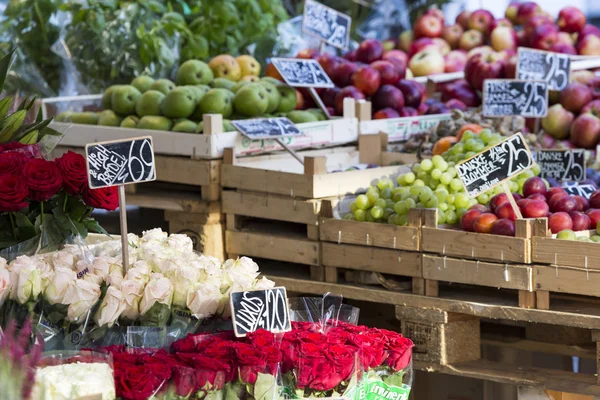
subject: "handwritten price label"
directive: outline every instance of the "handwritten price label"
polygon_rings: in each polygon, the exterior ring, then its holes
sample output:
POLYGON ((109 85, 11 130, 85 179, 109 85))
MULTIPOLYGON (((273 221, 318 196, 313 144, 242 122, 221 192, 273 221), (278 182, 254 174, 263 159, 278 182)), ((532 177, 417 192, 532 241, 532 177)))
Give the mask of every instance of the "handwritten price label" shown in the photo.
POLYGON ((497 79, 489 79, 484 81, 483 92, 483 115, 487 117, 518 116, 539 118, 546 116, 548 107, 548 83, 541 81, 528 81, 497 79))
POLYGON ((350 17, 318 2, 313 0, 306 0, 304 9, 302 29, 303 32, 318 38, 332 46, 345 50, 348 46, 350 39, 350 27, 352 21, 350 17))
POLYGON ((526 48, 518 48, 518 59, 516 69, 516 73, 517 79, 523 80, 542 81, 547 82, 550 90, 562 90, 568 85, 570 76, 571 60, 569 55, 526 48))
POLYGON ((230 300, 235 337, 243 337, 250 333, 260 329, 264 329, 274 333, 287 332, 291 330, 291 325, 288 306, 286 289, 283 287, 277 287, 272 289, 231 293, 230 300))
POLYGON ((567 181, 580 182, 586 180, 585 155, 584 149, 568 149, 566 150, 539 150, 537 153, 536 162, 540 165, 542 178, 551 178, 563 181, 567 181))

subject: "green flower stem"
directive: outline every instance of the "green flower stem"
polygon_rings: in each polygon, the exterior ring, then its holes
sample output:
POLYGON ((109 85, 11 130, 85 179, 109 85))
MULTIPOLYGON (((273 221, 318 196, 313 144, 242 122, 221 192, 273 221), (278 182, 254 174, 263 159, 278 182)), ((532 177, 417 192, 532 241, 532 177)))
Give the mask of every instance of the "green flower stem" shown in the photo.
POLYGON ((41 215, 41 223, 43 227, 44 221, 44 204, 43 200, 40 204, 41 212, 40 217, 41 215))
POLYGON ((66 213, 66 209, 68 197, 68 194, 65 194, 65 197, 63 203, 63 212, 66 213))
POLYGON ((17 240, 17 235, 15 223, 13 213, 9 213, 9 218, 11 223, 13 235, 14 239, 17 240))

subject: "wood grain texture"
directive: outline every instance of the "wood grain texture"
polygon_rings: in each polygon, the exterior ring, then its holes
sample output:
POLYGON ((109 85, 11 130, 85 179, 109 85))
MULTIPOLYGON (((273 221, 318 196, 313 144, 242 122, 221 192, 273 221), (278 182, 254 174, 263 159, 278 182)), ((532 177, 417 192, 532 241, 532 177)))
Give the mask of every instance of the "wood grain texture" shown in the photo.
POLYGON ((600 297, 600 271, 587 271, 583 269, 557 268, 550 266, 536 266, 534 269, 536 288, 543 291, 575 294, 600 297))
POLYGON ((264 233, 236 232, 227 230, 225 235, 226 239, 226 249, 227 253, 231 253, 255 257, 301 264, 312 265, 321 265, 320 260, 320 243, 306 239, 276 236, 264 233))
POLYGON ((532 258, 535 263, 558 265, 600 270, 600 245, 597 243, 561 240, 548 237, 536 237, 533 238, 532 249, 532 258))

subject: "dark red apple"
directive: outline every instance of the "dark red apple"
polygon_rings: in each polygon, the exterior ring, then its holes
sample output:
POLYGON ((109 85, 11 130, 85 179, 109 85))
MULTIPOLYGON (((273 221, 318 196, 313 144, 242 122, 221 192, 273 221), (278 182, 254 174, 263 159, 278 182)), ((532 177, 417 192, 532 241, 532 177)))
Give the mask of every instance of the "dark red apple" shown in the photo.
POLYGON ((469 209, 468 211, 464 213, 461 219, 461 227, 464 231, 473 232, 474 230, 474 223, 477 218, 484 213, 482 212, 484 211, 477 209, 469 209))
POLYGON ((341 89, 338 88, 326 88, 320 96, 325 106, 330 107, 335 107, 335 104, 336 98, 341 89))
POLYGON ((486 205, 478 204, 474 204, 473 206, 469 207, 469 210, 474 209, 476 209, 482 211, 483 213, 487 213, 491 212, 490 208, 485 206, 486 205))
POLYGON ((534 194, 538 194, 545 195, 547 191, 546 185, 542 178, 536 177, 532 177, 527 179, 523 185, 523 194, 526 198, 534 194))
POLYGON ((414 38, 418 38, 427 37, 432 38, 437 37, 441 37, 443 28, 443 23, 440 19, 435 16, 425 14, 418 18, 413 27, 414 38))
POLYGON ((562 193, 558 193, 553 195, 547 201, 551 212, 556 212, 558 207, 559 202, 562 198, 569 197, 568 194, 562 193))
POLYGON ((596 190, 590 197, 589 202, 590 207, 594 209, 600 209, 600 190, 596 190))
POLYGON ((464 30, 461 25, 457 24, 452 25, 448 25, 443 28, 442 38, 449 44, 452 49, 458 48, 459 42, 464 30))
POLYGON ((553 52, 560 53, 564 54, 577 55, 577 51, 573 45, 565 43, 557 43, 553 44, 550 50, 553 52))
POLYGON ((348 97, 353 98, 357 100, 365 100, 364 94, 357 88, 353 86, 347 86, 340 90, 336 97, 335 106, 336 113, 339 115, 343 115, 343 99, 348 97))
POLYGON ((560 30, 570 33, 576 33, 581 31, 584 27, 586 23, 586 19, 585 15, 582 11, 575 7, 567 6, 560 11, 558 17, 557 24, 560 30))
POLYGON ((352 50, 343 55, 343 58, 349 61, 353 61, 351 62, 357 61, 356 54, 357 54, 357 50, 352 50))
POLYGON ((577 38, 576 47, 578 54, 582 55, 595 56, 600 55, 600 36, 593 34, 584 34, 586 35, 580 33, 577 38))
POLYGON ((600 77, 598 77, 594 76, 590 81, 588 81, 586 85, 591 89, 593 99, 596 100, 600 99, 600 77))
POLYGON ((539 200, 546 201, 546 199, 544 195, 539 193, 535 193, 527 197, 527 199, 534 200, 539 200))
POLYGON ((591 89, 587 86, 580 83, 574 82, 568 84, 566 88, 561 91, 560 96, 560 102, 563 107, 569 111, 575 113, 579 113, 583 107, 591 101, 592 101, 592 93, 591 89))
POLYGON ((373 119, 383 119, 396 118, 400 117, 399 112, 392 108, 385 108, 378 111, 373 115, 373 119))
POLYGON ((573 231, 579 231, 591 229, 591 218, 582 212, 574 211, 568 214, 571 217, 573 225, 573 231))
POLYGON ((473 231, 480 233, 491 233, 491 228, 493 223, 498 220, 495 214, 489 213, 483 213, 477 217, 474 221, 473 226, 473 231))
POLYGON ((490 232, 492 234, 507 236, 515 236, 515 225, 514 220, 509 219, 505 218, 502 218, 497 220, 492 224, 490 232))
POLYGON ((575 146, 583 148, 592 149, 595 147, 600 139, 600 119, 591 114, 580 114, 574 121, 571 126, 570 132, 571 134, 570 140, 575 146))
POLYGON ((592 34, 598 36, 600 36, 600 28, 590 24, 586 24, 578 34, 584 36, 588 34, 592 34))
POLYGON ((523 214, 523 211, 533 200, 525 198, 522 199, 517 201, 517 205, 523 214))
POLYGON ((536 49, 545 50, 550 50, 554 44, 558 42, 558 31, 554 24, 546 23, 536 26, 530 38, 530 45, 536 49))
POLYGON ((412 107, 404 107, 399 111, 400 117, 410 117, 419 115, 416 109, 412 107))
POLYGON ((464 30, 468 29, 469 23, 469 19, 471 12, 467 10, 462 10, 456 18, 455 22, 461 26, 464 30))
POLYGON ((564 195, 568 195, 566 191, 561 187, 557 186, 547 189, 545 195, 546 199, 548 200, 553 196, 556 194, 561 193, 564 195))
MULTIPOLYGON (((540 200, 529 200, 521 210, 522 213, 525 218, 542 218, 547 216, 549 212, 549 208, 548 204, 544 201, 540 200)), ((529 199, 524 199, 523 201, 529 199)))
POLYGON ((489 35, 490 31, 490 26, 494 20, 494 16, 489 10, 479 9, 472 12, 470 16, 468 21, 469 29, 475 29, 485 34, 485 35, 489 35))
POLYGON ((368 39, 361 42, 361 43, 356 51, 356 60, 364 63, 369 64, 382 58, 384 51, 382 44, 378 40, 374 39, 368 39))
POLYGON ((373 96, 372 98, 373 108, 377 111, 386 108, 391 108, 395 110, 399 110, 404 106, 405 102, 403 94, 400 89, 392 85, 387 84, 381 86, 373 96))
POLYGON ((437 18, 441 21, 442 25, 444 25, 445 20, 443 11, 434 6, 429 8, 425 11, 424 15, 429 15, 433 16, 437 18))
MULTIPOLYGON (((381 77, 381 84, 384 85, 388 84, 393 85, 399 81, 400 77, 400 72, 398 68, 392 63, 388 61, 379 60, 372 63, 371 66, 374 69, 378 71, 381 77)), ((406 72, 404 69, 404 73, 406 72)))
POLYGON ((501 219, 509 219, 514 221, 517 217, 515 212, 512 206, 509 202, 506 202, 497 207, 495 214, 501 219))
POLYGON ((348 62, 340 57, 329 55, 331 54, 323 54, 317 58, 317 60, 325 72, 330 76, 334 73, 335 68, 341 63, 348 62))
POLYGON ((548 226, 552 233, 557 233, 565 229, 573 229, 573 222, 571 218, 568 213, 564 212, 556 212, 549 216, 548 221, 548 226))
POLYGON ((363 66, 358 69, 352 76, 351 81, 352 85, 362 91, 365 95, 370 96, 376 93, 380 86, 381 80, 380 73, 372 67, 367 66, 363 66))
POLYGON ((447 105, 441 102, 437 101, 429 105, 429 107, 427 110, 425 114, 428 115, 441 114, 445 114, 450 112, 450 108, 446 106, 447 105))
POLYGON ((505 203, 509 203, 508 195, 505 193, 501 193, 493 196, 490 200, 489 206, 491 211, 491 212, 495 213, 497 208, 503 204, 505 203))
POLYGON ((438 48, 435 41, 434 42, 432 38, 421 38, 412 42, 408 53, 409 60, 416 54, 423 50, 427 47, 433 47, 438 48))
POLYGON ((599 99, 591 101, 587 104, 581 109, 581 113, 584 114, 590 114, 595 116, 596 117, 600 118, 600 99, 599 99))
POLYGON ((421 103, 424 96, 424 92, 421 87, 423 86, 417 82, 413 80, 402 79, 397 82, 395 86, 400 89, 403 95, 404 95, 405 105, 409 107, 418 108, 421 103))
POLYGON ((590 217, 591 221, 591 225, 593 229, 597 227, 599 222, 600 222, 600 209, 593 209, 591 208, 584 213, 590 217))
POLYGON ((447 107, 451 110, 455 109, 463 111, 467 111, 467 107, 461 100, 455 99, 450 99, 445 103, 447 107))
POLYGON ((359 69, 358 65, 352 62, 342 63, 337 65, 330 77, 335 84, 339 87, 345 87, 350 85, 352 75, 359 69))
POLYGON ((578 211, 579 211, 583 212, 588 210, 590 206, 589 207, 589 202, 585 197, 578 195, 574 196, 573 196, 576 200, 578 203, 578 211))
POLYGON ((535 15, 541 12, 541 8, 534 2, 524 2, 519 5, 516 20, 518 25, 523 25, 530 19, 535 15))
POLYGON ((426 115, 430 107, 429 104, 423 102, 418 106, 417 111, 418 115, 426 115))
POLYGON ((467 55, 466 51, 462 50, 454 50, 444 56, 445 68, 445 72, 449 73, 450 72, 463 72, 467 62, 467 55))
POLYGON ((555 207, 552 212, 565 212, 570 213, 570 212, 578 210, 579 205, 576 199, 575 199, 571 196, 564 196, 557 200, 555 207))
POLYGON ((504 59, 497 53, 493 53, 487 56, 479 54, 468 60, 465 69, 465 77, 472 87, 478 90, 482 90, 483 86, 483 81, 486 79, 499 79, 503 78, 504 59))
MULTIPOLYGON (((530 19, 523 27, 524 34, 527 36, 532 36, 535 30, 538 26, 546 24, 549 25, 553 25, 554 22, 553 19, 546 15, 541 14, 537 14, 530 19)), ((557 27, 553 27, 553 31, 558 31, 557 27)))
POLYGON ((388 61, 395 65, 398 69, 400 75, 400 79, 404 78, 406 74, 406 69, 408 62, 408 57, 406 53, 400 50, 391 50, 383 54, 382 60, 388 61))

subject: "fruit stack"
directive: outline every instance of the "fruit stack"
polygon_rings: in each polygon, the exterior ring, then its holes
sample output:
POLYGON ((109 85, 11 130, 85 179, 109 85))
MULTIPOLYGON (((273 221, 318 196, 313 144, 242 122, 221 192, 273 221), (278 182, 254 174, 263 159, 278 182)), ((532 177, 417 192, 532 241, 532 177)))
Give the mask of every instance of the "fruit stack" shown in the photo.
POLYGON ((224 132, 235 131, 229 120, 261 117, 286 116, 295 123, 313 122, 325 119, 325 115, 319 110, 295 110, 297 103, 296 90, 270 77, 259 78, 260 65, 253 57, 245 55, 235 58, 228 55, 221 55, 211 60, 208 64, 197 60, 189 60, 182 64, 178 70, 174 82, 167 79, 155 80, 148 76, 141 76, 134 79, 130 85, 117 85, 109 87, 102 96, 103 112, 68 112, 57 115, 56 121, 119 127, 194 133, 203 133, 202 115, 207 114, 219 114, 223 116, 224 132))

